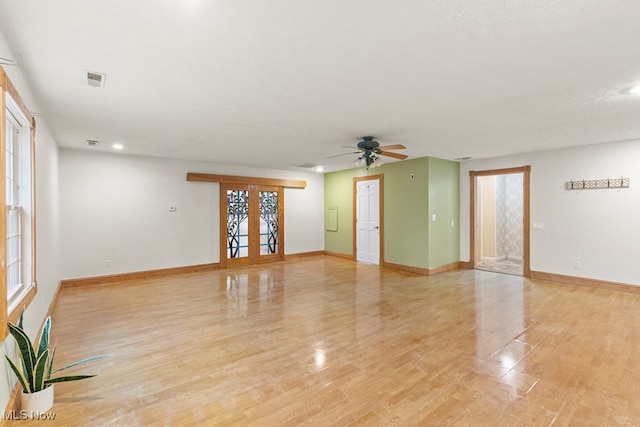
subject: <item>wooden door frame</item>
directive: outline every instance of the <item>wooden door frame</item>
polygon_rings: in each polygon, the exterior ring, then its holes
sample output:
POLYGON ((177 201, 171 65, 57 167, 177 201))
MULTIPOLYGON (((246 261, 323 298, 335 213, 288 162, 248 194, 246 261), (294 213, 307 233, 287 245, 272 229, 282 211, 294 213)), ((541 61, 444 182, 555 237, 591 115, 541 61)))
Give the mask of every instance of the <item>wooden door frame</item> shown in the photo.
POLYGON ((531 277, 530 258, 530 179, 531 165, 526 166, 500 169, 477 171, 469 171, 470 181, 470 247, 469 266, 472 270, 476 268, 475 252, 476 216, 476 209, 477 177, 523 173, 523 277, 531 277))
POLYGON ((284 187, 271 185, 221 182, 219 191, 220 201, 220 268, 227 268, 231 262, 233 267, 280 261, 284 259, 284 187), (248 256, 245 258, 234 259, 232 260, 227 258, 227 247, 228 243, 227 224, 228 220, 227 215, 227 189, 248 191, 249 202, 248 225, 249 230, 248 243, 248 256), (255 201, 256 195, 261 191, 274 191, 278 193, 278 251, 276 254, 260 255, 259 221, 251 221, 255 218, 259 218, 259 201, 255 201))
POLYGON ((369 176, 355 177, 353 179, 353 197, 352 201, 353 205, 353 221, 352 225, 353 229, 352 237, 353 245, 352 251, 353 251, 352 259, 357 261, 357 184, 359 181, 378 180, 379 186, 379 233, 379 265, 382 266, 384 262, 384 183, 384 174, 378 174, 369 176))

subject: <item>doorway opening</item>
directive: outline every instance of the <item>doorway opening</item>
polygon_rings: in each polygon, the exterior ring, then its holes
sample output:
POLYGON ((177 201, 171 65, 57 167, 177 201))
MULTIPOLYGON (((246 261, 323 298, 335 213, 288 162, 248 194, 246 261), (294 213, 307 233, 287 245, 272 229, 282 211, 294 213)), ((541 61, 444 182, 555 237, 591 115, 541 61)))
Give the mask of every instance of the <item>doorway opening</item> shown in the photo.
POLYGON ((356 260, 362 262, 379 265, 384 258, 383 231, 383 175, 376 175, 374 176, 360 177, 354 178, 354 186, 353 193, 354 201, 353 252, 356 260))
POLYGON ((470 268, 530 277, 529 244, 529 199, 530 165, 525 167, 470 172, 471 212, 470 268))

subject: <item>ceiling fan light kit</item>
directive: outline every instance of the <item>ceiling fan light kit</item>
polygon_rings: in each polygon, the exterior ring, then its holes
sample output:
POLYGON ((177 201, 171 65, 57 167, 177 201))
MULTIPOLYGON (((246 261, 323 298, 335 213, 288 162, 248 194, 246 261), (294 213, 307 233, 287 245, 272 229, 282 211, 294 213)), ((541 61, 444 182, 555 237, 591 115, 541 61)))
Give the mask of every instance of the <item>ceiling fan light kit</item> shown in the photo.
POLYGON ((354 164, 358 167, 374 168, 382 166, 384 163, 381 158, 375 155, 368 156, 364 155, 354 161, 354 164))

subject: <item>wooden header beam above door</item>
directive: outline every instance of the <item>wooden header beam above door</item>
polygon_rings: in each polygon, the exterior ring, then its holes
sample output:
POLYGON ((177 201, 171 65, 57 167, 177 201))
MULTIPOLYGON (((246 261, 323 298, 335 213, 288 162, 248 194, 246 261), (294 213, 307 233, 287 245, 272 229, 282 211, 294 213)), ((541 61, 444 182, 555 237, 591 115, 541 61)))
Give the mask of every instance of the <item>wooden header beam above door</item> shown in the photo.
POLYGON ((274 186, 289 188, 306 188, 306 181, 302 180, 288 180, 265 178, 249 177, 225 175, 220 175, 190 172, 187 175, 187 181, 198 182, 212 182, 232 184, 248 184, 274 186))

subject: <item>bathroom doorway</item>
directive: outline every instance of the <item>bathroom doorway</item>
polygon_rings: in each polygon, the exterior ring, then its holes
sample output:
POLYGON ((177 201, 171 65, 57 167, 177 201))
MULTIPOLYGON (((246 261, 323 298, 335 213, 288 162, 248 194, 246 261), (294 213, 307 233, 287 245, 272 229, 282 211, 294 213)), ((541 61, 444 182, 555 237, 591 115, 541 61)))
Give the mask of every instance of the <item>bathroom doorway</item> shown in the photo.
POLYGON ((471 268, 521 276, 530 276, 529 253, 529 180, 530 166, 525 167, 483 171, 471 171, 471 250, 470 263, 471 268))

